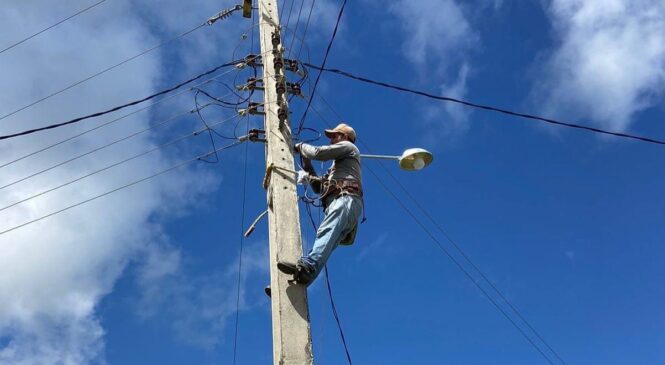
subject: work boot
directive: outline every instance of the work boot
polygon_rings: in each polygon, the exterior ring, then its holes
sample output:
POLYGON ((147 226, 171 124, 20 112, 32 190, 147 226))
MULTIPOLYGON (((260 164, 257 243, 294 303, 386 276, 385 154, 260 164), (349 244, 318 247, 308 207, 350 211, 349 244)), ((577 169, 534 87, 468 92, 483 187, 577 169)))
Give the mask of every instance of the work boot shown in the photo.
POLYGON ((308 265, 302 265, 298 264, 298 270, 294 276, 295 281, 303 285, 308 285, 313 281, 315 277, 314 273, 314 269, 312 268, 308 265))
POLYGON ((264 287, 264 291, 266 295, 270 298, 271 298, 271 287, 272 286, 268 285, 264 287))
POLYGON ((298 269, 298 265, 295 264, 290 262, 284 261, 278 261, 277 266, 279 270, 286 274, 293 275, 297 273, 298 269))

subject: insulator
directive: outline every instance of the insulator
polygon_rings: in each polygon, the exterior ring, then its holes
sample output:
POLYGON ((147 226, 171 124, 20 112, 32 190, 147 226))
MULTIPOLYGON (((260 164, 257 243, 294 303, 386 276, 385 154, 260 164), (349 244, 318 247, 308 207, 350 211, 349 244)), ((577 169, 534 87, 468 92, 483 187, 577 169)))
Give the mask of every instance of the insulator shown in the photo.
POLYGON ((287 120, 288 116, 288 110, 284 107, 280 107, 278 111, 278 117, 281 122, 283 122, 287 120))
POLYGON ((290 84, 291 92, 295 95, 302 95, 302 90, 299 84, 290 84))
POLYGON ((276 84, 276 91, 278 95, 281 95, 285 93, 286 91, 286 87, 284 83, 282 82, 276 84))
POLYGON ((273 47, 278 47, 281 42, 281 37, 278 31, 272 33, 272 39, 271 39, 273 47))
POLYGON ((254 66, 256 66, 256 61, 261 57, 255 54, 250 54, 246 56, 244 60, 246 64, 253 67, 254 66))
POLYGON ((283 68, 284 65, 283 60, 281 57, 275 57, 273 61, 273 65, 275 69, 275 70, 279 70, 283 68))
POLYGON ((247 90, 254 90, 256 87, 257 79, 253 77, 249 77, 251 78, 248 78, 246 88, 247 86, 247 90))
POLYGON ((286 61, 287 67, 290 71, 295 72, 299 71, 298 70, 298 62, 295 60, 291 60, 287 59, 286 61))

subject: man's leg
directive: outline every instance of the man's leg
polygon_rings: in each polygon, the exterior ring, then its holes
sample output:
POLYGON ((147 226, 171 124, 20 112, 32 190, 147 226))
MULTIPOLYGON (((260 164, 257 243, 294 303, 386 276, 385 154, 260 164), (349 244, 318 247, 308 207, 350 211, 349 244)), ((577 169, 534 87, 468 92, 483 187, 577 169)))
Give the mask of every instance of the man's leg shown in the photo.
POLYGON ((317 231, 317 236, 312 249, 309 254, 300 259, 298 263, 310 269, 305 272, 305 281, 309 284, 316 278, 326 263, 332 253, 346 234, 348 234, 355 225, 357 220, 355 210, 351 208, 355 198, 346 195, 336 198, 326 210, 326 214, 317 231))

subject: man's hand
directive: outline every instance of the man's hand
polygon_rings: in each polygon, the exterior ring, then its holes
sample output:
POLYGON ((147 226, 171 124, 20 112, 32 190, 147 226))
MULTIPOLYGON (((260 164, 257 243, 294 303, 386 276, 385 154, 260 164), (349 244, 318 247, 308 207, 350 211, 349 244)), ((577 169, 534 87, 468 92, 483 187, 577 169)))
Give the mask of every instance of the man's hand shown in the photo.
POLYGON ((316 176, 316 172, 314 168, 311 160, 307 158, 303 157, 301 159, 302 165, 302 169, 309 173, 312 176, 316 176))
POLYGON ((300 153, 300 148, 302 144, 302 142, 299 142, 294 145, 294 149, 296 153, 300 153))
POLYGON ((303 170, 299 170, 297 173, 297 183, 300 185, 304 185, 309 183, 308 177, 309 179, 309 173, 303 170))

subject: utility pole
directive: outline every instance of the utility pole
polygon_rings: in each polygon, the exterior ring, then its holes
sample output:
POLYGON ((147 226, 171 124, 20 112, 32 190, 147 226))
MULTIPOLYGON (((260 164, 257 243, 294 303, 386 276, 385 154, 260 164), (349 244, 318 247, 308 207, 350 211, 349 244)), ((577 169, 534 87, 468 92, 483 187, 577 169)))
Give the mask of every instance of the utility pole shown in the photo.
POLYGON ((277 0, 258 0, 258 9, 263 75, 266 146, 266 173, 263 185, 267 190, 270 250, 270 265, 272 300, 273 358, 275 365, 313 365, 311 337, 306 286, 288 283, 292 277, 279 271, 276 264, 280 260, 295 262, 302 256, 301 237, 297 190, 294 172, 294 160, 287 100, 288 94, 283 55, 282 36, 279 24, 277 0))

